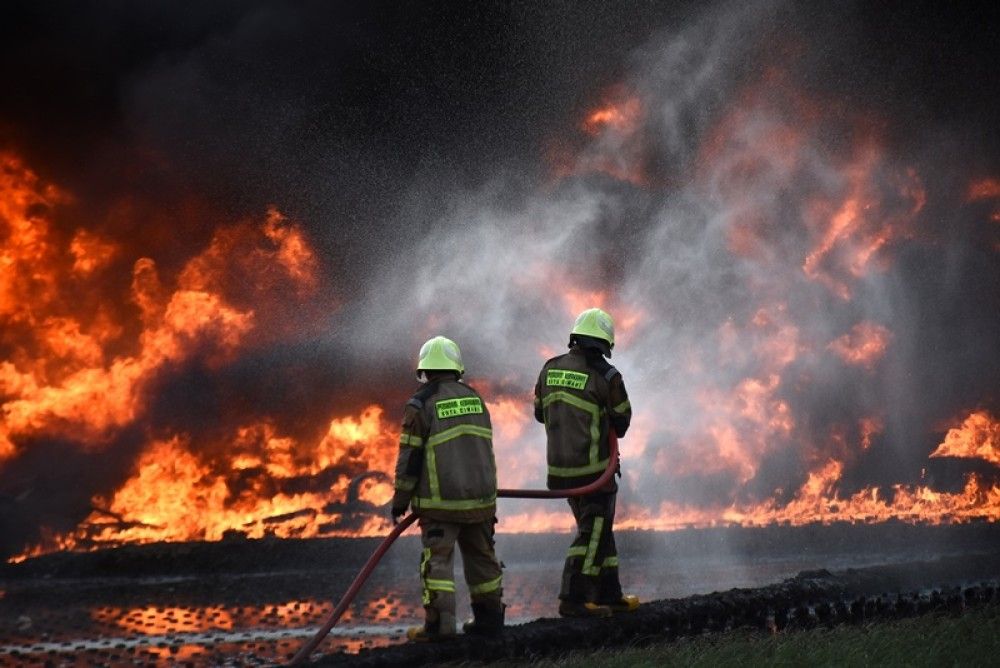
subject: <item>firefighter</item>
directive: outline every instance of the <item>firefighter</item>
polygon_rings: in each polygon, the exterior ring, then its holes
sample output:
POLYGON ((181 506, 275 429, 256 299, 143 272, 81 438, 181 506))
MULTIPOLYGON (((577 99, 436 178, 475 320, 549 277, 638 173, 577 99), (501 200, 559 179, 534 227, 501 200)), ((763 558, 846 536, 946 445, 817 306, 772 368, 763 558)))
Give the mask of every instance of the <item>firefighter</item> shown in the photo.
MULTIPOLYGON (((535 389, 534 411, 537 421, 544 423, 547 437, 548 489, 568 489, 586 485, 597 480, 606 469, 609 459, 609 430, 613 429, 618 437, 624 436, 629 426, 632 410, 620 372, 606 361, 614 346, 614 325, 611 316, 601 309, 591 308, 578 315, 570 335, 569 352, 548 360, 542 368, 535 389)), ((566 556, 559 599, 559 614, 568 617, 592 616, 603 617, 618 612, 635 610, 639 604, 637 596, 623 595, 619 580, 618 559, 613 533, 617 485, 613 477, 604 488, 586 496, 567 499, 577 524, 577 533, 566 556)))
POLYGON ((497 485, 489 411, 477 392, 460 380, 465 370, 458 345, 449 339, 439 335, 427 341, 420 349, 416 375, 423 386, 405 405, 391 511, 394 523, 411 506, 419 521, 423 549, 420 562, 425 624, 408 630, 410 641, 443 640, 456 635, 453 558, 456 541, 462 553, 465 577, 472 601, 473 619, 463 625, 464 633, 493 635, 501 631, 504 624, 501 566, 493 551, 497 485))

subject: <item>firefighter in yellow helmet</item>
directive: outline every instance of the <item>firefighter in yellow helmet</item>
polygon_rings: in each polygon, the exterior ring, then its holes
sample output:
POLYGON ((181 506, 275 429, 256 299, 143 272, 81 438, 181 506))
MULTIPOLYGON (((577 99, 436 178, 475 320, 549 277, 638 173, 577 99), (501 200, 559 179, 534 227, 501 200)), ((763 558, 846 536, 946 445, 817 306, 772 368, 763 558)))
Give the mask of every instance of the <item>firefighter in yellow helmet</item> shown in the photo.
MULTIPOLYGON (((545 425, 547 439, 548 485, 549 489, 570 489, 594 482, 606 469, 609 459, 609 432, 612 428, 618 437, 624 436, 630 424, 632 410, 620 372, 606 361, 614 346, 614 324, 610 314, 593 307, 579 314, 570 334, 569 352, 551 359, 544 364, 535 387, 535 418, 545 425)), ((577 534, 566 556, 559 599, 559 613, 563 616, 610 616, 613 612, 632 611, 640 605, 636 596, 623 595, 618 576, 618 558, 612 529, 615 511, 617 485, 613 478, 604 488, 590 495, 568 499, 577 524, 577 534)))
POLYGON ((497 485, 490 416, 486 406, 476 391, 460 380, 465 370, 458 345, 441 335, 428 340, 420 349, 416 374, 424 386, 405 404, 391 511, 394 522, 411 506, 419 521, 423 549, 420 564, 425 620, 424 626, 408 629, 408 637, 415 641, 441 640, 456 635, 453 558, 456 541, 461 551, 474 617, 462 627, 466 633, 491 635, 501 632, 504 622, 501 567, 494 553, 494 539, 497 485))

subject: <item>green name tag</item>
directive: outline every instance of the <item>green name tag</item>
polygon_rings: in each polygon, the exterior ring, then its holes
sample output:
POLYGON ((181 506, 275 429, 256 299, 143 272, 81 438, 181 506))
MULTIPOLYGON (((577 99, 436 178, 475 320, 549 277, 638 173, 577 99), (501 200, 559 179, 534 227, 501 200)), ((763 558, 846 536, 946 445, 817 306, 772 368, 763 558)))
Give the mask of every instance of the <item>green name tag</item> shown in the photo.
POLYGON ((480 398, 476 397, 468 397, 439 401, 435 403, 436 412, 438 419, 450 418, 462 415, 471 414, 483 414, 483 407, 480 398))
POLYGON ((550 386, 568 387, 573 389, 582 390, 585 388, 588 378, 587 374, 568 370, 554 369, 547 370, 546 381, 546 386, 550 386))

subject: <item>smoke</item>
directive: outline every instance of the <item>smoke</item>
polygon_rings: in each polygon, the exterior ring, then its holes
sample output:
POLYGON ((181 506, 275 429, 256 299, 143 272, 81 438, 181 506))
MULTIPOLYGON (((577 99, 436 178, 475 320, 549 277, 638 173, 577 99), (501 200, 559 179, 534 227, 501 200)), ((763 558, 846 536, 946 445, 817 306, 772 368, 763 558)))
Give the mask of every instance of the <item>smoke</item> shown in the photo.
MULTIPOLYGON (((385 341, 406 341, 414 351, 424 337, 443 332, 461 342, 472 377, 503 378, 508 389, 528 395, 543 359, 562 350, 576 310, 596 304, 610 309, 623 332, 613 360, 623 372, 638 418, 623 446, 629 499, 655 516, 662 502, 719 508, 767 499, 790 500, 812 473, 832 460, 845 465, 840 492, 848 495, 865 486, 915 482, 947 424, 976 406, 996 407, 999 367, 987 350, 996 339, 998 290, 975 287, 977 280, 996 288, 995 248, 970 246, 967 234, 989 232, 981 211, 962 200, 975 168, 957 177, 950 166, 963 163, 943 127, 900 110, 912 101, 869 98, 874 80, 816 80, 858 36, 822 34, 840 15, 815 18, 780 5, 743 9, 723 4, 636 47, 626 72, 599 102, 604 106, 561 143, 551 182, 541 188, 502 175, 482 190, 441 189, 447 213, 418 235, 415 246, 383 270, 358 321, 362 355, 391 355, 385 341)), ((499 443, 501 463, 539 446, 542 430, 536 424, 513 443, 499 443)), ((541 483, 541 469, 525 482, 541 483)))
MULTIPOLYGON (((363 456, 350 456, 304 478, 272 475, 262 463, 232 472, 230 453, 293 457, 285 440, 314 445, 326 437, 332 420, 378 402, 392 421, 409 391, 414 355, 423 339, 442 332, 460 342, 472 382, 493 400, 502 484, 539 486, 545 478, 541 426, 532 422, 530 393, 543 359, 563 351, 576 312, 600 304, 616 317, 620 336, 612 361, 622 370, 637 416, 624 445, 625 518, 655 518, 675 507, 720 509, 766 499, 789 502, 814 472, 840 465, 839 492, 917 481, 942 434, 976 408, 998 411, 1000 279, 994 197, 970 196, 970 183, 997 176, 996 102, 982 69, 994 59, 996 37, 967 15, 935 7, 842 5, 807 11, 781 3, 696 5, 489 8, 476 23, 458 19, 448 6, 347 8, 321 4, 228 3, 177 14, 173 5, 13 7, 21 29, 0 35, 11 93, 0 108, 0 141, 75 199, 41 215, 57 240, 84 227, 79 244, 116 249, 83 283, 59 277, 57 307, 81 294, 84 330, 121 310, 127 332, 100 341, 99 367, 120 358, 141 361, 139 332, 150 329, 144 299, 163 311, 169 294, 208 290, 220 340, 188 341, 182 323, 162 329, 185 344, 183 355, 157 357, 135 384, 142 408, 93 445, 86 436, 20 436, 17 459, 0 464, 6 548, 36 540, 43 525, 60 531, 87 517, 94 495, 107 498, 133 470, 141 444, 153 441, 192 451, 234 492, 311 491, 366 468, 363 456), (315 256, 290 262, 295 247, 259 225, 272 206, 283 212, 315 256), (69 452, 88 473, 75 489, 45 469, 46 454, 69 452)), ((5 358, 25 354, 12 329, 0 343, 5 358)), ((952 487, 966 467, 940 467, 952 487)))

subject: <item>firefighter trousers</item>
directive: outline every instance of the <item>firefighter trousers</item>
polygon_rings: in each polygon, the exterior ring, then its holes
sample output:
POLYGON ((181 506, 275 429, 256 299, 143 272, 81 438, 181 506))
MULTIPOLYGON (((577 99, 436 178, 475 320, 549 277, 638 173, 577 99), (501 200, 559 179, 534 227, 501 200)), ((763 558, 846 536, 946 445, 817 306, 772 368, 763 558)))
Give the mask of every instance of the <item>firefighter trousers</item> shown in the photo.
POLYGON ((616 498, 616 492, 569 498, 568 502, 576 520, 577 534, 567 553, 559 598, 570 603, 617 603, 623 598, 619 580, 618 559, 613 532, 616 498))
POLYGON ((421 518, 419 522, 423 547, 420 566, 425 614, 425 627, 431 634, 450 635, 456 633, 454 572, 453 567, 454 548, 456 541, 462 554, 465 578, 473 604, 501 611, 502 583, 501 566, 495 555, 493 535, 495 519, 472 523, 453 523, 421 518))

